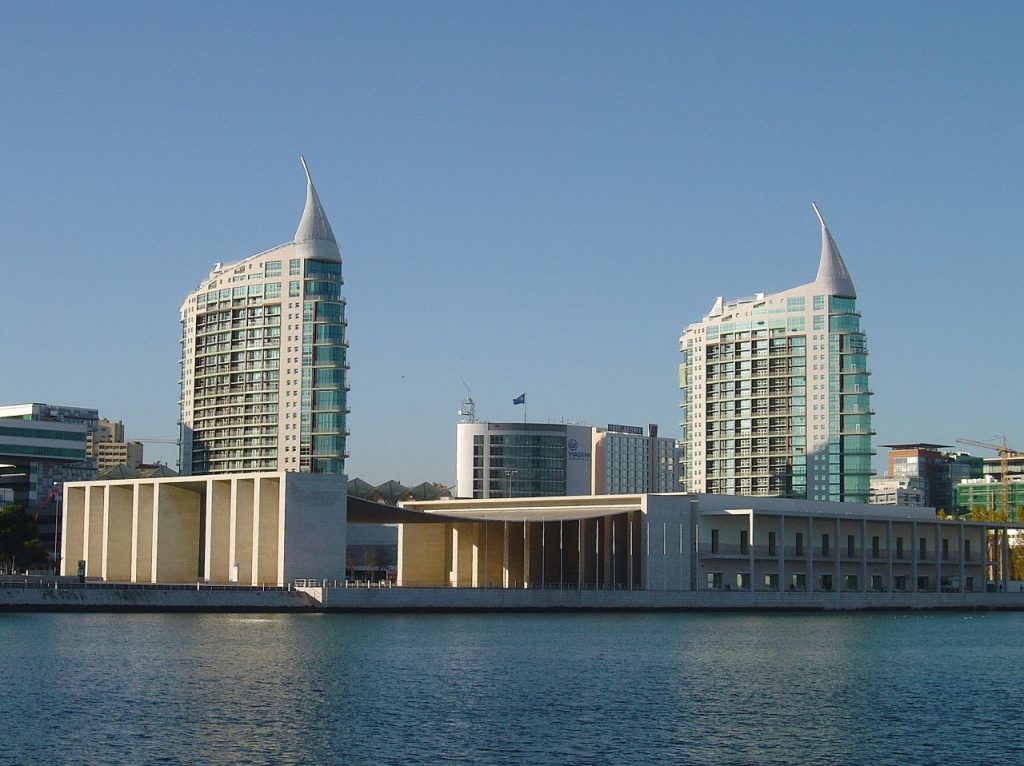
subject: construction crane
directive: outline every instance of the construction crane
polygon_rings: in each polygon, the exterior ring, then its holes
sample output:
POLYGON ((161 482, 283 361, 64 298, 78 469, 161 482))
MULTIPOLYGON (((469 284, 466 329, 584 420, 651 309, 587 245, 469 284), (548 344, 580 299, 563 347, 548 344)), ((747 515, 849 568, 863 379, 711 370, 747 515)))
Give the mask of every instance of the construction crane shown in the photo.
POLYGON ((958 443, 994 450, 1000 457, 1001 482, 1000 491, 1000 516, 1002 521, 1008 521, 1010 517, 1009 512, 1009 458, 1023 456, 1024 454, 1007 446, 1007 441, 1005 435, 1001 437, 1001 444, 995 444, 962 438, 956 439, 958 443))

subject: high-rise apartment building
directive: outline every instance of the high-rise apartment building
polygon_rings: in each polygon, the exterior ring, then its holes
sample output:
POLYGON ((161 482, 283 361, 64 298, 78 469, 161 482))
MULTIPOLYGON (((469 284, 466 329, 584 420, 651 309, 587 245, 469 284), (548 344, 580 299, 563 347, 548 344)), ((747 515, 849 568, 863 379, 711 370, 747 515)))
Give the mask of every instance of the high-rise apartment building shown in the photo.
POLYGON ((87 436, 86 455, 96 459, 97 471, 105 471, 120 465, 126 465, 134 470, 143 462, 144 456, 143 443, 136 441, 128 441, 125 437, 125 430, 122 421, 111 421, 105 418, 99 418, 97 430, 89 432, 87 436))
POLYGON ((198 474, 278 470, 343 474, 346 454, 347 380, 345 302, 341 295, 342 263, 339 247, 303 160, 306 177, 306 204, 293 240, 235 263, 215 265, 209 275, 181 304, 181 473, 198 474))
POLYGON ((679 340, 683 359, 679 370, 683 401, 684 484, 688 492, 777 496, 835 501, 868 502, 871 474, 872 436, 867 344, 856 307, 856 292, 845 263, 817 207, 813 206, 821 227, 821 253, 815 281, 785 291, 726 301, 720 296, 704 319, 687 327, 679 340))

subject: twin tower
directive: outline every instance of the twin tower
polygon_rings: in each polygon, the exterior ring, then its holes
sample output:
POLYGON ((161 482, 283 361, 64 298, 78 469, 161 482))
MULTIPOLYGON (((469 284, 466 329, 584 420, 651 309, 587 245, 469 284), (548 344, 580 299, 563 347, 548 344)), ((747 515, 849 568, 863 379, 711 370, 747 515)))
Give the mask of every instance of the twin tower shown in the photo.
MULTIPOLYGON (((726 301, 719 297, 703 320, 688 326, 680 339, 684 486, 687 492, 785 497, 867 503, 873 451, 867 347, 856 306, 856 290, 830 231, 814 205, 821 229, 821 253, 815 281, 785 291, 726 301)), ((341 254, 304 160, 306 203, 293 240, 233 264, 218 264, 181 305, 181 471, 191 475, 275 470, 344 474, 346 453, 347 349, 341 254)))

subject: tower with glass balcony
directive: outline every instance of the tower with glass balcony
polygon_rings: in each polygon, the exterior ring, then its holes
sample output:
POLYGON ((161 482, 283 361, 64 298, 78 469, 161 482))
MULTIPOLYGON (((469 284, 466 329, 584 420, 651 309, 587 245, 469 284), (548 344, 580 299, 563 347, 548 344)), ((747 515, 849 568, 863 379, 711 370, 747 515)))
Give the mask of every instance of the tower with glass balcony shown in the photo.
POLYGON ((339 247, 303 159, 306 180, 306 203, 293 241, 234 263, 216 264, 210 274, 181 304, 181 434, 180 465, 182 473, 194 475, 218 473, 283 470, 343 475, 346 455, 347 376, 345 302, 342 296, 342 261, 339 247))
POLYGON ((680 338, 679 384, 682 391, 683 472, 686 491, 725 494, 772 496, 851 502, 868 502, 873 450, 867 344, 856 306, 856 292, 845 263, 817 207, 812 206, 821 226, 821 253, 815 281, 775 294, 758 293, 753 296, 727 301, 719 297, 703 320, 688 326, 680 338))

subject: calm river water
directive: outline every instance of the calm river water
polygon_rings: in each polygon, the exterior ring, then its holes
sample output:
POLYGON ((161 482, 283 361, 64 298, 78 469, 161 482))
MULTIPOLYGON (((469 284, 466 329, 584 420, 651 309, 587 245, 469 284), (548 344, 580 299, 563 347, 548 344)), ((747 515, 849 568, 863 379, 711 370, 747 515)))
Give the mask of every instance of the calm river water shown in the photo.
POLYGON ((944 613, 922 614, 793 615, 789 614, 178 615, 0 614, 0 764, 761 764, 1024 764, 1024 614, 944 613))

